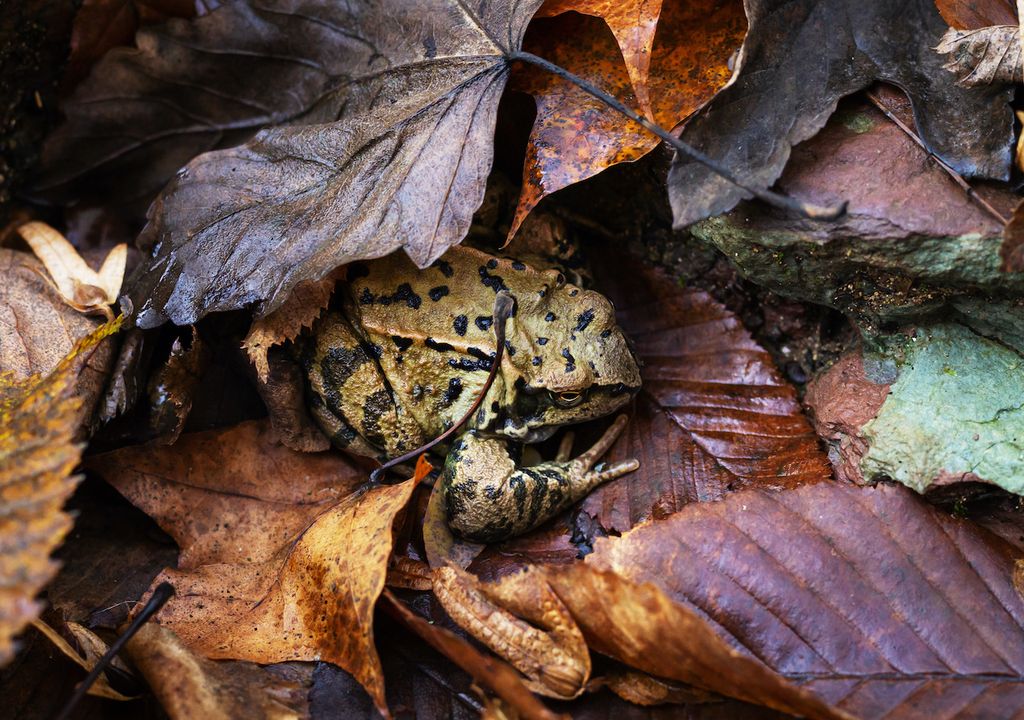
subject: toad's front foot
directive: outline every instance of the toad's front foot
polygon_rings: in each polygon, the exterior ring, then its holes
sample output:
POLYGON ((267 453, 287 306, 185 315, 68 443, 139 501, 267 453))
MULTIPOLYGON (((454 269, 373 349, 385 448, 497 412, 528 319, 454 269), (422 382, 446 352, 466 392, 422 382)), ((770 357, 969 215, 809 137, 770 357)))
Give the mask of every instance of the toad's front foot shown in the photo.
POLYGON ((592 447, 573 460, 565 460, 560 451, 558 460, 527 467, 518 467, 509 454, 509 447, 504 440, 482 438, 474 432, 466 433, 457 440, 450 450, 445 463, 443 481, 450 525, 459 534, 468 539, 484 542, 494 542, 531 530, 584 497, 600 484, 636 470, 640 463, 633 459, 606 465, 594 465, 621 434, 628 418, 621 414, 592 447))

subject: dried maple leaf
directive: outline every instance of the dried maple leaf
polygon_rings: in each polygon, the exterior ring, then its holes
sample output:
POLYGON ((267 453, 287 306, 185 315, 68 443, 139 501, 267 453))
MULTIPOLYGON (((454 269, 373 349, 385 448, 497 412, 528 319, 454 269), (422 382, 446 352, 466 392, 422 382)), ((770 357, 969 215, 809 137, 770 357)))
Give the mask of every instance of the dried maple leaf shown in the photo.
POLYGON ((57 564, 48 557, 71 527, 71 518, 61 510, 80 478, 70 473, 78 463, 82 448, 73 438, 78 428, 80 398, 73 396, 74 382, 89 353, 105 338, 119 330, 120 320, 104 325, 80 341, 49 375, 19 380, 11 373, 0 373, 0 535, 0 559, 4 584, 0 599, 0 664, 6 664, 14 654, 13 639, 42 610, 34 595, 56 574, 57 564))
POLYGON ((169 319, 184 325, 207 313, 258 303, 261 315, 277 309, 297 282, 320 279, 346 261, 379 256, 402 247, 419 266, 427 265, 464 237, 482 197, 490 166, 497 106, 508 75, 509 55, 518 49, 526 23, 541 0, 466 3, 459 0, 431 0, 419 3, 312 4, 303 11, 306 20, 335 29, 334 60, 353 73, 318 101, 315 117, 322 123, 266 129, 242 147, 208 153, 196 159, 169 185, 153 206, 140 242, 157 250, 133 291, 139 324, 148 328, 169 319))
MULTIPOLYGON (((730 0, 702 0, 695 2, 650 3, 642 1, 622 3, 560 1, 546 4, 539 13, 550 15, 571 10, 604 17, 615 34, 626 61, 616 52, 616 42, 601 23, 572 14, 533 23, 523 48, 571 71, 630 105, 639 107, 650 120, 671 129, 704 104, 730 80, 729 60, 743 39, 747 26, 741 2, 730 0)), ((614 164, 638 160, 658 145, 660 139, 568 81, 533 66, 517 67, 511 84, 514 88, 534 95, 538 112, 529 140, 523 176, 523 189, 509 236, 513 236, 530 211, 547 195, 592 176, 614 164)))
MULTIPOLYGON (((1000 88, 961 88, 942 66, 943 59, 931 49, 947 29, 931 0, 914 0, 910 4, 864 3, 859 0, 749 0, 746 4, 750 25, 734 80, 687 124, 680 139, 714 158, 753 188, 768 188, 779 178, 794 145, 821 130, 840 98, 882 79, 900 87, 910 96, 921 137, 930 150, 964 177, 1008 178, 1013 132, 1008 90, 1000 88)), ((675 225, 680 228, 732 208, 747 194, 698 163, 677 154, 669 175, 669 193, 675 225)))
POLYGON ((352 491, 368 477, 340 453, 301 454, 271 442, 268 423, 261 421, 230 429, 182 436, 174 446, 118 450, 100 457, 90 464, 177 540, 183 551, 177 569, 168 569, 153 582, 171 581, 178 592, 157 618, 177 633, 190 649, 210 659, 240 659, 261 663, 321 659, 341 665, 362 683, 383 713, 385 709, 381 668, 373 644, 372 610, 385 582, 394 516, 405 506, 420 475, 404 484, 352 491))
POLYGON ((99 271, 92 270, 74 247, 57 231, 45 223, 33 221, 18 227, 18 232, 43 263, 60 294, 68 305, 83 313, 100 313, 112 321, 113 315, 110 306, 117 302, 124 276, 127 259, 127 245, 122 243, 110 250, 99 271))

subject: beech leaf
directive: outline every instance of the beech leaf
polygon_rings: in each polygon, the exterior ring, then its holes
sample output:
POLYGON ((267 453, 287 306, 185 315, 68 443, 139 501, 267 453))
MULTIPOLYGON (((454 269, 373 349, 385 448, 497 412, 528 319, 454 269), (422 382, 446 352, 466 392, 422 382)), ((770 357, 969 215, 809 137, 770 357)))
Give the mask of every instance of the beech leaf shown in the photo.
MULTIPOLYGON (((962 88, 943 67, 943 58, 932 50, 947 29, 932 0, 913 0, 907 3, 864 3, 859 0, 746 0, 749 28, 734 81, 717 95, 685 128, 680 139, 715 159, 752 187, 768 188, 780 177, 793 145, 807 139, 823 127, 840 98, 882 80, 900 86, 910 97, 921 138, 930 150, 964 177, 1008 178, 1013 138, 1013 116, 1009 107, 1010 91, 1000 87, 962 88)), ((698 163, 677 154, 669 173, 669 193, 676 228, 732 209, 747 194, 698 163)))
POLYGON ((1024 69, 1022 63, 1020 28, 1017 24, 994 26, 964 31, 950 28, 935 49, 938 53, 950 56, 944 68, 957 75, 959 84, 968 87, 1019 83, 1024 82, 1024 69))
POLYGON ((497 106, 508 75, 508 54, 518 49, 527 22, 540 2, 434 0, 416 3, 368 1, 306 9, 307 16, 333 28, 339 37, 335 51, 354 74, 318 102, 319 124, 267 128, 243 146, 200 155, 179 174, 150 209, 150 220, 139 241, 155 248, 155 255, 133 290, 139 325, 149 328, 167 320, 188 324, 209 312, 234 309, 258 302, 261 315, 278 308, 297 282, 320 279, 341 264, 358 259, 378 257, 402 247, 421 268, 464 238, 481 199, 490 168, 497 106))
POLYGON ((38 615, 43 607, 34 597, 56 573, 57 564, 48 557, 72 526, 72 520, 61 508, 81 478, 71 474, 80 459, 82 446, 73 440, 78 427, 80 399, 74 395, 74 383, 82 364, 101 341, 119 329, 120 320, 102 325, 77 343, 69 354, 46 377, 34 376, 21 380, 9 372, 0 373, 0 566, 4 580, 0 601, 0 665, 7 663, 14 654, 13 637, 38 615))

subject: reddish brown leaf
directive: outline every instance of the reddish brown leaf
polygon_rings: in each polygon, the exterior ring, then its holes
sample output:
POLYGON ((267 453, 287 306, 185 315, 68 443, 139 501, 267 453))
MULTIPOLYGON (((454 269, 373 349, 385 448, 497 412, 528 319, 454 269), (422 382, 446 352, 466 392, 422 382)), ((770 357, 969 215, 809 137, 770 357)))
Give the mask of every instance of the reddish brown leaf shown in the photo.
POLYGON ((669 515, 691 502, 713 500, 742 487, 790 488, 829 477, 827 461, 791 387, 776 370, 768 353, 754 342, 739 320, 704 292, 682 289, 664 273, 623 257, 602 258, 602 266, 616 269, 598 281, 617 307, 619 323, 633 341, 642 364, 643 387, 629 425, 610 453, 609 460, 638 457, 641 469, 596 490, 583 505, 608 530, 623 531, 647 519, 669 515))
MULTIPOLYGON (((570 14, 534 22, 524 44, 524 49, 559 64, 643 112, 664 127, 672 128, 708 101, 729 79, 728 61, 742 41, 747 26, 741 3, 732 0, 701 0, 697 2, 670 2, 663 7, 652 51, 646 52, 647 31, 626 40, 629 15, 635 31, 638 15, 648 24, 657 20, 653 3, 556 2, 545 6, 550 13, 572 9, 603 17, 624 46, 625 64, 607 27, 593 19, 570 14), (635 63, 636 58, 650 59, 650 68, 635 63)), ((656 137, 572 84, 533 66, 518 68, 513 75, 513 87, 535 96, 537 116, 528 146, 520 200, 509 236, 513 236, 526 216, 544 196, 592 176, 611 165, 637 160, 659 144, 656 137)))
POLYGON ((1013 0, 935 0, 935 4, 943 18, 951 27, 959 29, 976 29, 996 25, 1011 25, 1017 23, 1016 7, 1013 0))
MULTIPOLYGON (((1024 712, 1024 601, 1015 592, 1011 578, 1019 551, 967 521, 952 519, 900 486, 861 488, 829 482, 778 493, 757 490, 734 495, 721 502, 690 506, 674 516, 633 530, 619 539, 602 540, 584 566, 636 583, 651 583, 693 613, 747 658, 759 660, 843 711, 865 718, 916 712, 915 717, 943 718, 1011 716, 1024 712)), ((594 648, 624 653, 606 640, 610 626, 592 613, 578 590, 584 570, 573 568, 553 574, 559 595, 570 607, 594 648)), ((637 667, 657 675, 685 680, 656 651, 635 659, 637 667)), ((713 664, 707 669, 716 674, 726 670, 713 664)))
POLYGON ((571 11, 602 18, 613 33, 621 53, 640 108, 647 114, 651 113, 650 97, 648 82, 653 44, 662 7, 662 0, 547 0, 536 14, 534 18, 554 16, 571 11))
POLYGON ((1020 203, 1016 208, 1010 221, 1006 226, 1003 232, 1004 240, 999 252, 1002 261, 1001 270, 1008 272, 1024 272, 1024 208, 1024 203, 1020 203))

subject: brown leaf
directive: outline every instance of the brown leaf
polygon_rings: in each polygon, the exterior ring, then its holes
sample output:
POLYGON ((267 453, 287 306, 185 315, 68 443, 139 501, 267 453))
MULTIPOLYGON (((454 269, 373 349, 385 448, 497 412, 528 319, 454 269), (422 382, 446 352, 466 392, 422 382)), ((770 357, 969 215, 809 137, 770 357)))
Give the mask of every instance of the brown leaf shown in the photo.
POLYGON ((508 75, 509 55, 518 49, 525 27, 540 1, 431 0, 412 4, 399 1, 353 4, 308 3, 302 17, 332 28, 346 28, 333 42, 334 59, 352 73, 347 82, 318 99, 315 115, 323 124, 282 126, 264 130, 243 146, 201 155, 180 172, 150 209, 150 220, 139 241, 157 251, 133 291, 140 326, 152 327, 169 319, 179 324, 191 323, 204 314, 259 303, 260 315, 277 309, 298 282, 319 279, 345 263, 402 249, 422 268, 465 237, 481 199, 490 167, 497 106, 508 75))
MULTIPOLYGON (((623 46, 625 65, 607 28, 593 20, 570 14, 533 23, 523 48, 560 65, 616 96, 628 106, 640 107, 648 117, 664 127, 672 128, 708 101, 730 78, 728 61, 742 41, 747 26, 741 3, 730 1, 670 2, 664 6, 643 1, 623 3, 593 2, 549 2, 541 11, 551 14, 573 10, 604 18, 623 46), (644 31, 638 31, 637 18, 643 17, 644 31), (637 57, 649 63, 649 68, 636 64, 637 57)), ((523 190, 509 236, 513 236, 529 212, 547 195, 592 176, 611 165, 637 160, 658 145, 658 138, 567 81, 531 65, 515 70, 512 87, 533 94, 537 104, 537 116, 528 146, 523 178, 523 190)))
POLYGON ((943 67, 958 76, 958 84, 968 87, 1018 83, 1024 82, 1019 25, 1014 24, 989 27, 974 30, 962 31, 951 28, 942 38, 935 49, 939 53, 951 56, 943 67))
POLYGON ((861 433, 861 428, 877 415, 889 392, 889 385, 870 382, 865 373, 862 353, 859 348, 841 357, 826 371, 818 376, 807 386, 805 402, 812 412, 817 433, 830 444, 829 456, 838 480, 861 484, 864 478, 859 464, 869 445, 861 433))
MULTIPOLYGON (((62 654, 87 672, 93 670, 98 660, 108 651, 108 646, 97 636, 89 630, 76 623, 67 623, 66 627, 78 643, 80 650, 73 647, 63 638, 61 634, 40 619, 32 620, 32 626, 45 636, 62 654)), ((120 701, 125 701, 133 699, 113 689, 110 685, 105 675, 101 674, 88 690, 89 695, 120 701)), ((110 665, 124 672, 128 672, 127 667, 116 655, 110 665)))
POLYGON ((148 682, 150 688, 172 720, 199 718, 206 720, 240 720, 254 718, 269 720, 295 720, 309 717, 307 695, 312 673, 309 667, 298 675, 305 675, 305 682, 297 682, 292 678, 274 676, 270 670, 247 663, 217 663, 197 656, 167 627, 149 622, 126 645, 126 654, 148 682))
POLYGON ((422 473, 406 483, 351 492, 354 485, 367 477, 337 453, 315 455, 294 452, 268 442, 266 421, 243 424, 231 430, 185 435, 172 448, 131 448, 101 456, 96 465, 110 481, 177 539, 183 550, 178 569, 167 569, 153 583, 171 582, 178 592, 158 616, 160 622, 175 631, 192 651, 211 659, 239 659, 262 663, 320 659, 336 663, 355 675, 384 713, 383 678, 373 644, 372 609, 385 581, 394 518, 405 506, 422 473))
POLYGON ((310 328, 328 304, 337 282, 344 278, 344 266, 318 280, 298 283, 283 304, 268 315, 255 319, 242 344, 251 361, 255 365, 259 379, 265 384, 268 380, 270 371, 267 354, 271 347, 293 340, 306 328, 310 328))
POLYGON ((935 0, 935 4, 943 18, 951 27, 962 30, 969 29, 977 29, 994 25, 1008 25, 1017 23, 1016 5, 1012 0, 935 0))
POLYGON ((545 707, 526 687, 517 673, 503 662, 480 652, 465 640, 450 631, 428 622, 409 610, 389 591, 385 590, 384 597, 385 608, 401 622, 450 660, 472 676, 476 682, 485 687, 502 699, 524 719, 553 720, 559 716, 545 707))
MULTIPOLYGON (((694 505, 671 517, 599 543, 583 567, 598 572, 594 577, 641 583, 640 588, 658 588, 748 659, 756 658, 841 711, 867 718, 912 711, 933 718, 1011 716, 1024 711, 1024 602, 1013 589, 1012 574, 1019 551, 968 522, 948 517, 900 486, 858 487, 822 482, 781 493, 754 491, 735 494, 721 502, 694 505)), ((575 567, 551 572, 555 589, 580 623, 592 647, 626 658, 608 627, 588 604, 605 595, 607 588, 583 592, 585 569, 575 567)), ((656 675, 694 682, 695 677, 682 677, 661 652, 632 652, 633 665, 656 675)), ((729 670, 713 662, 704 670, 716 676, 729 670)), ((706 682, 695 683, 713 691, 719 689, 706 682)), ((633 627, 620 621, 623 634, 633 627)))
MULTIPOLYGON (((66 304, 52 284, 46 278, 46 271, 42 263, 27 253, 0 248, 0 274, 4 278, 0 285, 0 372, 11 372, 21 380, 37 374, 49 374, 72 349, 76 341, 94 331, 99 324, 97 319, 84 316, 66 304)), ((106 381, 107 370, 113 358, 113 342, 107 341, 89 355, 87 364, 78 371, 75 391, 82 399, 80 418, 84 419, 90 416, 106 381)))
POLYGON ((728 492, 750 486, 768 488, 789 488, 826 479, 830 475, 827 461, 791 387, 778 373, 768 353, 754 342, 738 318, 701 291, 681 289, 667 274, 628 257, 602 257, 601 267, 616 269, 597 278, 616 306, 619 323, 634 344, 642 365, 643 385, 630 423, 608 456, 609 462, 637 456, 641 469, 600 488, 586 499, 582 508, 600 521, 605 529, 624 531, 643 521, 676 512, 688 503, 719 499, 728 492))
POLYGON ((1002 261, 1001 269, 1006 272, 1024 272, 1024 201, 1015 208, 1012 218, 1003 231, 1004 240, 1000 250, 1000 256, 1002 261))
MULTIPOLYGON (((746 0, 749 27, 734 80, 686 124, 680 139, 718 161, 749 186, 764 189, 774 184, 785 167, 793 146, 813 136, 824 126, 839 99, 882 80, 900 86, 910 97, 925 146, 964 177, 1008 179, 1013 120, 1005 88, 962 88, 942 66, 943 59, 932 50, 947 28, 931 0, 915 0, 911 4, 864 3, 859 0, 746 0)), ((675 227, 683 227, 731 209, 748 194, 689 157, 676 155, 669 176, 669 192, 675 227)))
POLYGON ((180 337, 175 339, 166 362, 149 377, 150 424, 156 431, 162 443, 169 444, 176 442, 185 426, 201 376, 209 361, 209 350, 193 326, 190 341, 183 345, 180 337))
POLYGON ((61 509, 81 477, 70 475, 81 455, 82 447, 73 440, 78 427, 80 399, 74 396, 74 381, 85 358, 108 336, 118 331, 120 320, 101 326, 77 343, 68 355, 45 377, 33 376, 23 380, 8 372, 0 373, 0 576, 6 579, 0 597, 0 665, 7 663, 14 655, 13 637, 40 613, 41 605, 33 598, 56 572, 57 564, 48 557, 71 527, 71 519, 61 509))
POLYGON ((151 516, 181 546, 178 569, 187 569, 215 563, 260 563, 272 560, 319 515, 351 494, 367 476, 358 466, 339 453, 300 454, 277 443, 267 421, 249 421, 228 429, 185 434, 172 447, 158 444, 129 447, 88 458, 87 467, 99 474, 134 504, 151 516))

